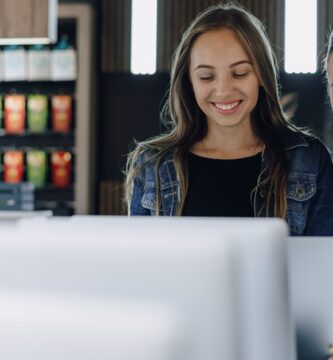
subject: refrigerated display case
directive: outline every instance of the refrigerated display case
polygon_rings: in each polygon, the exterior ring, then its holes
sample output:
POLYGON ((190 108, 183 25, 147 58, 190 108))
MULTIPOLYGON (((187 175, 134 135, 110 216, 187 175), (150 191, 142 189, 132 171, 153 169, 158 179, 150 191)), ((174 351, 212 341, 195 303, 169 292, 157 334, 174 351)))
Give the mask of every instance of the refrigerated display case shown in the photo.
MULTIPOLYGON (((1 165, 0 169, 1 183, 6 179, 4 161, 6 153, 15 150, 24 153, 23 173, 22 182, 35 181, 34 210, 52 210, 55 215, 88 214, 92 213, 94 208, 95 158, 94 148, 95 130, 95 80, 96 76, 94 56, 96 52, 93 46, 95 33, 94 18, 94 9, 88 4, 60 4, 58 8, 58 40, 66 38, 76 57, 76 72, 75 77, 66 79, 50 77, 43 80, 31 80, 25 79, 8 81, 0 80, 0 113, 2 114, 0 124, 0 149, 1 165), (28 122, 31 95, 42 95, 46 101, 46 119, 44 124, 34 119, 34 126, 30 117, 28 122), (21 110, 22 114, 10 113, 13 109, 8 105, 13 95, 21 95, 25 103, 25 108, 21 110), (64 110, 62 114, 56 113, 55 96, 69 103, 69 110, 64 110), (44 180, 32 167, 36 164, 38 159, 44 159, 44 165, 47 169, 44 180), (54 118, 58 116, 61 122, 67 113, 71 120, 67 127, 55 127, 54 118), (19 116, 24 116, 24 125, 20 130, 10 131, 10 126, 16 121, 19 116)), ((59 43, 49 47, 50 53, 55 52, 59 43)), ((1 51, 2 55, 7 49, 2 46, 1 51)), ((32 49, 25 46, 26 53, 32 49)))

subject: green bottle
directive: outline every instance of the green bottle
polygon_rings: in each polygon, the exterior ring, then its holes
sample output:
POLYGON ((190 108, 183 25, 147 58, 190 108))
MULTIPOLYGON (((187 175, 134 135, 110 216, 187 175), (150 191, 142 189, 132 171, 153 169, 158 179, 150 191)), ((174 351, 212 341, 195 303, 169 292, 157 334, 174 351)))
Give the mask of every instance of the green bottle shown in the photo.
POLYGON ((47 169, 47 159, 46 152, 41 150, 31 150, 27 152, 27 180, 35 185, 36 188, 40 188, 45 186, 47 169))
POLYGON ((47 130, 48 110, 48 100, 47 95, 28 95, 27 100, 27 123, 28 131, 34 133, 42 133, 47 130))

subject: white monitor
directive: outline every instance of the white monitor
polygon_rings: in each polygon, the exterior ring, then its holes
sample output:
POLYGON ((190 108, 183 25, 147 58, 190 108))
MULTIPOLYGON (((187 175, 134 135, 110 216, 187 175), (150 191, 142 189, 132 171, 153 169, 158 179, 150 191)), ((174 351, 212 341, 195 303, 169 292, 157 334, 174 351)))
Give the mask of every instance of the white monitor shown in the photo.
POLYGON ((296 329, 298 358, 301 360, 324 359, 328 358, 329 345, 333 343, 333 237, 291 237, 289 240, 289 260, 292 313, 296 329))
POLYGON ((287 226, 283 221, 270 219, 168 219, 164 218, 78 217, 73 219, 30 219, 21 221, 19 226, 3 228, 0 242, 0 320, 0 351, 6 360, 29 359, 66 359, 213 360, 227 359, 266 360, 295 359, 294 339, 290 319, 286 256, 287 226))

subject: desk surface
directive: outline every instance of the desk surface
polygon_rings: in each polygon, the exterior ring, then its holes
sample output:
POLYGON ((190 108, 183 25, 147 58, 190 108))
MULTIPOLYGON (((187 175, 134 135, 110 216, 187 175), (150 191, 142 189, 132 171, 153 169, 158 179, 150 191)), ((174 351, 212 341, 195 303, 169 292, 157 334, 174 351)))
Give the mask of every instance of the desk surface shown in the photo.
POLYGON ((42 217, 51 217, 53 214, 51 210, 39 211, 1 211, 0 209, 0 221, 3 220, 15 220, 23 218, 42 217))

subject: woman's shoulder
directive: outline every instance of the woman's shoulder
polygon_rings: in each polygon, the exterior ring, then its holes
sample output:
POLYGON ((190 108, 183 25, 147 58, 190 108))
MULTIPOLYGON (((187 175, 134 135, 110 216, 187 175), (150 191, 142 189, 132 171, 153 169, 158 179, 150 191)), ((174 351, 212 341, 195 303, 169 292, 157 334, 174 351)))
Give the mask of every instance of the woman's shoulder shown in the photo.
POLYGON ((308 133, 301 134, 305 140, 308 144, 309 148, 309 150, 315 153, 321 157, 323 155, 329 155, 330 158, 331 156, 331 151, 323 139, 316 135, 309 133, 308 133))
POLYGON ((158 162, 162 162, 172 160, 174 152, 174 148, 169 148, 165 149, 152 146, 148 145, 144 143, 138 143, 136 148, 133 153, 133 158, 132 162, 135 167, 139 167, 154 166, 158 162))
POLYGON ((307 131, 303 131, 292 131, 285 135, 284 142, 286 144, 285 149, 288 159, 294 163, 295 162, 302 167, 312 168, 311 169, 332 164, 332 157, 331 152, 327 146, 321 138, 307 131))
POLYGON ((316 150, 325 152, 329 151, 323 140, 319 137, 311 132, 307 130, 293 129, 292 130, 288 129, 282 133, 283 142, 284 144, 285 150, 302 149, 307 149, 311 151, 316 150))

